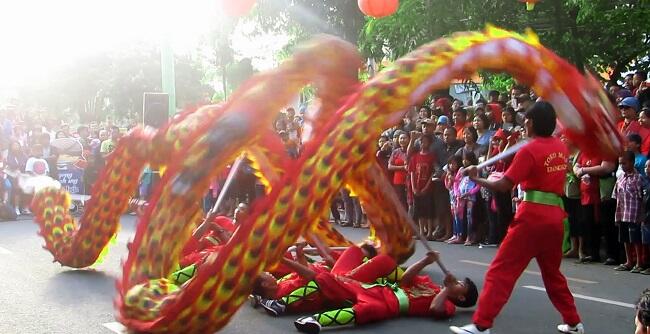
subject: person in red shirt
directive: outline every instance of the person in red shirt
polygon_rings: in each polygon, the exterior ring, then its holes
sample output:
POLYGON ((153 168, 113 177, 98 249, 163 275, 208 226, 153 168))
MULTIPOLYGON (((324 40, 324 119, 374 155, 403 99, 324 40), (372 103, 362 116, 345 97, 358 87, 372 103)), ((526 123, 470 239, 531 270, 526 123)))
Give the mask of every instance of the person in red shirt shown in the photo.
POLYGON ((469 126, 471 126, 471 124, 467 123, 467 111, 463 109, 458 109, 453 112, 452 117, 454 124, 454 128, 456 129, 457 133, 457 138, 458 140, 462 140, 464 138, 465 128, 469 126))
POLYGON ((644 155, 648 155, 650 152, 650 130, 640 124, 637 114, 639 110, 639 100, 635 97, 626 97, 618 104, 623 120, 618 123, 618 128, 624 138, 630 134, 635 133, 640 135, 642 139, 641 151, 644 155))
POLYGON ((408 159, 407 154, 407 150, 410 138, 408 133, 405 132, 399 135, 398 143, 399 147, 394 149, 392 152, 388 162, 388 170, 392 172, 392 183, 397 195, 405 210, 408 209, 407 198, 407 176, 408 170, 407 163, 408 159))
POLYGON ((646 156, 650 154, 650 107, 646 106, 640 109, 639 115, 638 122, 641 127, 639 134, 642 138, 641 152, 646 156), (641 133, 647 134, 645 138, 641 133))
POLYGON ((581 197, 580 200, 581 208, 577 225, 576 226, 576 233, 578 240, 579 263, 600 262, 599 252, 600 248, 600 239, 603 218, 612 221, 607 224, 613 223, 613 219, 607 217, 602 217, 603 202, 601 200, 601 178, 614 171, 616 167, 615 162, 605 161, 598 157, 592 156, 580 152, 576 163, 573 168, 574 174, 581 179, 580 188, 581 197), (586 249, 589 245, 589 251, 586 249))
POLYGON ((447 275, 442 288, 431 281, 430 277, 419 274, 421 270, 438 259, 438 254, 430 251, 425 257, 408 268, 399 284, 383 284, 365 285, 349 279, 327 273, 319 274, 317 279, 323 283, 327 282, 321 292, 327 299, 354 302, 353 306, 299 318, 294 323, 299 332, 313 334, 318 334, 323 327, 342 326, 351 324, 360 325, 399 317, 400 315, 422 317, 431 317, 437 319, 445 319, 454 315, 456 306, 461 307, 472 307, 476 302, 478 295, 478 291, 474 283, 468 277, 463 281, 459 281, 451 274, 447 275))
POLYGON ((432 184, 432 180, 435 170, 436 156, 430 152, 429 147, 433 142, 433 137, 430 135, 423 135, 420 140, 420 151, 412 156, 408 164, 412 192, 414 197, 413 201, 414 213, 413 219, 419 223, 420 233, 428 239, 432 241, 434 231, 433 220, 435 216, 434 205, 434 197, 432 184))
POLYGON ((211 213, 205 219, 207 223, 202 224, 196 228, 191 237, 184 247, 181 253, 181 259, 180 263, 181 267, 186 267, 199 262, 203 260, 209 253, 217 251, 221 248, 221 245, 227 242, 235 231, 238 222, 242 221, 248 214, 248 205, 244 203, 240 203, 235 210, 233 220, 225 216, 218 215, 211 213))
POLYGON ((532 140, 518 152, 502 178, 498 179, 486 179, 478 177, 478 168, 474 166, 466 168, 466 173, 479 185, 497 191, 506 191, 518 184, 525 193, 523 201, 519 206, 513 221, 495 257, 486 274, 483 290, 479 299, 478 307, 473 316, 473 323, 462 327, 451 326, 450 330, 455 333, 468 334, 488 334, 494 320, 508 300, 516 282, 533 258, 537 260, 547 292, 553 304, 561 314, 565 323, 558 326, 558 331, 562 333, 584 334, 584 328, 576 309, 573 297, 568 288, 566 279, 560 271, 564 230, 563 221, 567 215, 562 207, 568 152, 566 147, 559 139, 552 137, 556 124, 556 115, 552 105, 546 102, 537 102, 530 107, 525 116, 524 125, 528 135, 532 140))

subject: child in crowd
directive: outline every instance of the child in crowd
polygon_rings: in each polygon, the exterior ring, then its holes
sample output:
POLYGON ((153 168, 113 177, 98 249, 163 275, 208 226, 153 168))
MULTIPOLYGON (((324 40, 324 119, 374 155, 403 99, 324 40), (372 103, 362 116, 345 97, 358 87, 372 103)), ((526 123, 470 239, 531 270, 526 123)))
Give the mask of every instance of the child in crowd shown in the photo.
POLYGON ((641 215, 643 192, 642 194, 643 181, 641 176, 634 167, 635 153, 628 150, 618 159, 623 172, 617 179, 612 196, 617 200, 615 220, 619 228, 619 242, 624 243, 626 258, 626 263, 619 265, 614 269, 618 271, 630 271, 634 273, 639 273, 644 270, 642 260, 641 233, 641 215))
POLYGON ((43 148, 40 144, 36 144, 31 147, 30 156, 26 163, 25 172, 29 173, 34 175, 45 176, 49 174, 49 168, 48 164, 46 160, 42 159, 43 148))
POLYGON ((429 147, 433 142, 433 137, 430 135, 422 135, 420 145, 420 152, 411 156, 408 165, 413 196, 413 200, 414 212, 413 219, 418 222, 420 233, 430 240, 433 240, 433 224, 434 212, 433 203, 434 197, 432 183, 432 179, 434 171, 435 155, 429 151, 429 147))
POLYGON ((641 153, 642 137, 636 133, 632 133, 627 136, 628 141, 627 148, 635 154, 634 167, 640 174, 644 176, 646 175, 645 170, 645 165, 647 160, 648 160, 646 156, 641 153))
POLYGON ((449 243, 456 243, 457 241, 464 242, 462 230, 462 218, 459 217, 456 210, 457 204, 457 200, 454 189, 458 188, 458 183, 461 179, 456 176, 458 176, 462 163, 462 157, 453 154, 448 160, 447 169, 445 177, 445 185, 449 192, 452 216, 453 214, 453 236, 444 242, 449 243))
MULTIPOLYGON (((470 246, 475 244, 473 220, 473 208, 476 203, 478 198, 478 194, 480 190, 480 186, 470 179, 469 176, 463 175, 459 175, 460 179, 457 190, 455 188, 457 199, 457 215, 459 215, 461 219, 465 216, 466 226, 465 233, 467 237, 464 246, 470 246)), ((463 151, 463 166, 466 167, 478 165, 478 160, 474 153, 470 151, 463 151)))

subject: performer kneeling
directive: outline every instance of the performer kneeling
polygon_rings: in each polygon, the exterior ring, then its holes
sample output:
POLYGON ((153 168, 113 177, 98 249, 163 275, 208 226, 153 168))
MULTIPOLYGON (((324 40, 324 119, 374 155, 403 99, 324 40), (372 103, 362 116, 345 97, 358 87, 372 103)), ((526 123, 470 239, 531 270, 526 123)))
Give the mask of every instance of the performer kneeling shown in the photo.
POLYGON ((438 319, 443 319, 453 316, 455 312, 455 307, 472 307, 476 302, 479 293, 474 283, 468 277, 463 281, 459 281, 451 274, 447 275, 442 288, 431 281, 428 276, 418 275, 422 269, 438 260, 438 254, 430 251, 425 257, 407 269, 400 283, 392 284, 379 284, 367 285, 344 276, 338 276, 331 273, 320 273, 316 278, 324 298, 333 301, 355 303, 352 307, 338 309, 301 318, 295 321, 295 326, 300 332, 314 334, 319 333, 322 327, 339 326, 353 324, 360 325, 398 317, 402 315, 408 316, 431 317, 438 319))

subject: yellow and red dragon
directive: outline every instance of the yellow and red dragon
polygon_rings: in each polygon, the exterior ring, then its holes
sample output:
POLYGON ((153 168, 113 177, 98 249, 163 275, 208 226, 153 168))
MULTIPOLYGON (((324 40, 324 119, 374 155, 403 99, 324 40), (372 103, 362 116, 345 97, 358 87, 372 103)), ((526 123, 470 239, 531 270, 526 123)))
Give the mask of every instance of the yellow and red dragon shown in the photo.
POLYGON ((509 73, 521 83, 530 85, 537 94, 555 105, 561 123, 571 139, 585 149, 614 157, 623 145, 614 125, 611 106, 598 82, 590 76, 584 76, 568 63, 541 45, 533 33, 522 35, 488 26, 485 31, 460 33, 430 43, 405 56, 364 84, 357 80, 362 61, 355 47, 334 37, 321 36, 303 46, 277 69, 257 75, 245 84, 225 104, 203 107, 172 120, 161 130, 137 129, 121 140, 95 185, 83 216, 76 222, 68 213, 69 195, 61 189, 47 188, 36 192, 32 205, 46 248, 61 265, 77 268, 88 267, 98 260, 118 229, 120 216, 127 208, 130 196, 137 188, 139 174, 145 165, 164 166, 166 170, 139 222, 134 240, 130 244, 115 302, 118 320, 131 330, 152 333, 210 333, 223 328, 251 292, 253 282, 260 272, 277 264, 287 248, 302 235, 314 234, 331 245, 348 244, 346 240, 327 223, 329 204, 336 192, 346 184, 368 205, 366 211, 383 251, 403 260, 413 252, 412 232, 405 222, 410 219, 399 203, 388 181, 374 159, 376 137, 382 130, 395 124, 412 106, 420 104, 432 91, 446 88, 452 80, 470 76, 480 69, 509 73), (179 288, 165 279, 176 268, 182 247, 203 217, 199 203, 210 181, 243 151, 247 153, 268 184, 266 196, 253 203, 250 215, 220 252, 209 255, 191 280, 179 288), (279 139, 270 130, 274 117, 307 84, 317 89, 320 106, 312 120, 313 136, 306 144, 301 158, 293 160, 281 154, 279 139))

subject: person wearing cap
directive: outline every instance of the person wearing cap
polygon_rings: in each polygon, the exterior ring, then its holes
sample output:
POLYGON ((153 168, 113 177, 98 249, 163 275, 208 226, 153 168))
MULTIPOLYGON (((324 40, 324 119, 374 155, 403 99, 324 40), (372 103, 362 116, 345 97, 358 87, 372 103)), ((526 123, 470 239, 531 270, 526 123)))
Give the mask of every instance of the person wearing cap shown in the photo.
POLYGON ((438 118, 434 132, 437 136, 441 137, 443 135, 446 128, 450 127, 449 121, 448 117, 443 115, 438 118))
POLYGON ((639 109, 639 103, 637 98, 631 96, 623 99, 618 103, 618 107, 621 113, 623 119, 618 125, 619 131, 625 136, 631 133, 638 133, 640 127, 637 121, 637 113, 639 109))
MULTIPOLYGON (((585 333, 566 279, 560 271, 562 259, 562 246, 566 213, 562 208, 568 153, 567 147, 558 139, 552 136, 555 129, 557 120, 555 111, 549 102, 536 102, 526 113, 525 125, 530 142, 516 153, 510 166, 501 178, 486 179, 479 176, 477 166, 466 167, 466 172, 476 183, 493 191, 508 191, 518 184, 525 192, 524 200, 519 206, 514 219, 495 257, 486 274, 484 287, 479 299, 478 306, 473 317, 473 323, 462 327, 451 326, 450 331, 459 334, 489 334, 494 321, 509 299, 516 282, 533 258, 538 261, 547 293, 553 304, 562 316, 564 323, 557 326, 559 332, 569 334, 581 334, 585 333)), ((518 332, 512 329, 508 332, 518 332)))

